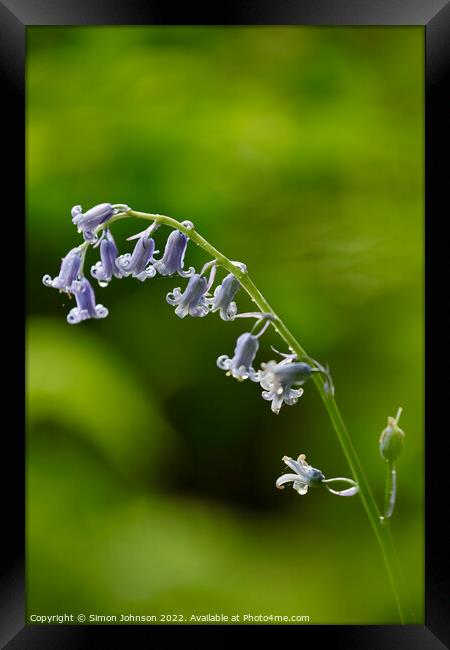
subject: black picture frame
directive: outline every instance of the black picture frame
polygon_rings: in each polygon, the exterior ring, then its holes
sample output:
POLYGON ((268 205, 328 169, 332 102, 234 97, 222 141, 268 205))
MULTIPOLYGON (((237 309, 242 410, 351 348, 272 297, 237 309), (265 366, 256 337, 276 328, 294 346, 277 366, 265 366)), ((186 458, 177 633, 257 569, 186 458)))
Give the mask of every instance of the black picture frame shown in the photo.
MULTIPOLYGON (((158 24, 253 25, 259 24, 424 26, 426 47, 425 140, 426 340, 426 617, 424 626, 295 626, 293 642, 303 644, 332 642, 334 648, 401 649, 439 649, 450 645, 448 577, 450 573, 446 536, 443 532, 448 509, 445 498, 447 467, 445 448, 447 433, 445 382, 435 376, 440 365, 445 370, 444 347, 430 342, 432 328, 434 343, 444 331, 442 300, 430 291, 431 283, 443 277, 446 258, 441 228, 444 216, 448 145, 445 134, 450 62, 450 5, 444 0, 281 0, 257 4, 248 0, 242 0, 237 7, 226 3, 212 7, 187 5, 180 9, 176 5, 140 0, 0 0, 0 74, 3 115, 2 159, 6 164, 3 192, 2 219, 7 231, 4 237, 14 246, 11 268, 18 269, 19 243, 25 242, 25 89, 26 27, 34 25, 158 24), (439 362, 431 369, 431 356, 439 362)), ((16 284, 4 279, 12 297, 3 297, 3 324, 7 326, 3 341, 18 342, 14 362, 6 366, 8 403, 12 389, 20 396, 17 409, 3 409, 14 416, 3 437, 3 465, 12 470, 3 497, 3 557, 0 590, 0 643, 9 650, 85 648, 104 641, 107 634, 113 633, 115 642, 139 647, 143 639, 154 639, 156 633, 216 631, 216 626, 122 626, 25 626, 25 529, 24 518, 25 490, 23 418, 17 416, 23 409, 24 362, 22 327, 14 322, 11 312, 20 318, 21 304, 13 309, 20 297, 16 284)), ((236 627, 220 626, 220 634, 228 635, 236 627)), ((240 631, 248 632, 252 627, 239 627, 240 631)))

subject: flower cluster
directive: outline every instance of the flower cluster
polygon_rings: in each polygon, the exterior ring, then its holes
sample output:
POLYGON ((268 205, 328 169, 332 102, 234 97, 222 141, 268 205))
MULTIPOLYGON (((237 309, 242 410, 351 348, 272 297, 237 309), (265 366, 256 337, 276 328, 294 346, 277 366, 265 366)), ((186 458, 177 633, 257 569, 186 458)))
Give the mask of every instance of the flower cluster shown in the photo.
POLYGON ((186 286, 175 288, 165 296, 167 303, 174 307, 175 314, 180 318, 190 317, 201 318, 217 312, 223 321, 231 321, 237 318, 256 318, 256 323, 252 329, 241 334, 236 340, 233 356, 221 355, 217 360, 217 366, 238 381, 250 380, 261 385, 263 399, 271 401, 271 410, 278 415, 282 406, 295 404, 303 393, 302 385, 315 373, 320 372, 326 377, 326 386, 332 387, 329 371, 313 360, 298 360, 295 354, 282 354, 283 360, 263 362, 258 370, 253 365, 260 346, 260 339, 274 319, 273 315, 256 312, 239 313, 235 298, 241 287, 237 276, 241 277, 248 269, 240 262, 232 262, 237 274, 230 272, 213 289, 218 263, 215 259, 205 264, 199 273, 192 267, 185 268, 185 256, 189 240, 189 231, 194 229, 193 223, 186 221, 179 224, 180 229, 174 228, 166 240, 163 253, 158 257, 153 234, 161 224, 155 214, 153 223, 145 230, 127 238, 135 242, 132 252, 120 254, 111 231, 111 225, 115 220, 128 216, 131 211, 126 205, 103 203, 84 211, 79 204, 71 209, 72 221, 83 236, 84 242, 72 250, 63 258, 58 276, 52 279, 48 274, 44 276, 43 283, 71 296, 75 296, 76 306, 70 310, 66 320, 71 324, 76 324, 88 319, 105 318, 108 314, 107 308, 96 302, 94 290, 91 283, 84 274, 84 260, 88 248, 99 249, 99 260, 91 266, 90 274, 100 287, 106 287, 114 277, 118 279, 132 277, 143 282, 157 275, 166 276, 177 275, 188 280, 186 286))
MULTIPOLYGON (((166 302, 174 307, 175 315, 182 319, 188 317, 203 318, 216 312, 223 321, 233 321, 239 318, 256 318, 254 326, 237 337, 232 356, 222 355, 217 358, 217 366, 239 382, 249 380, 260 385, 263 399, 270 402, 272 412, 278 415, 283 405, 295 405, 304 392, 303 386, 310 378, 321 376, 319 382, 322 395, 334 396, 334 388, 329 369, 306 355, 288 332, 280 319, 273 313, 254 312, 240 313, 235 299, 242 285, 255 303, 270 311, 268 304, 247 276, 247 269, 242 263, 231 261, 220 253, 195 231, 193 224, 187 221, 179 222, 169 217, 136 212, 123 204, 102 203, 84 211, 80 204, 71 209, 72 221, 83 238, 83 243, 70 250, 62 260, 58 276, 44 275, 43 284, 75 298, 76 305, 69 311, 67 318, 68 324, 77 324, 85 320, 106 318, 109 309, 97 303, 93 286, 84 271, 86 253, 90 248, 99 250, 99 259, 91 266, 90 274, 100 287, 106 287, 113 278, 119 279, 131 277, 144 282, 158 275, 168 277, 176 275, 187 280, 184 287, 176 287, 166 295, 166 302), (112 223, 124 217, 134 217, 153 222, 147 229, 127 239, 135 242, 132 251, 120 254, 111 231, 112 223), (262 337, 271 324, 287 343, 293 346, 287 354, 281 353, 281 360, 269 360, 257 366, 255 360, 260 348, 262 337), (206 263, 198 273, 194 267, 185 268, 185 257, 189 240, 200 246, 215 259, 206 263), (165 242, 163 254, 159 256, 153 234, 162 224, 173 228, 165 242), (227 269, 227 275, 213 289, 217 270, 221 266, 227 269), (301 358, 293 350, 301 351, 301 358)), ((322 471, 308 464, 302 453, 296 460, 284 455, 283 460, 290 471, 277 478, 276 485, 281 490, 289 483, 298 494, 305 495, 311 487, 323 487, 336 496, 353 496, 360 491, 372 524, 374 517, 366 502, 364 481, 359 484, 354 479, 339 477, 327 479, 322 471), (330 486, 336 482, 350 485, 339 491, 330 486)), ((401 408, 396 418, 388 418, 388 426, 383 432, 379 442, 381 455, 388 465, 384 521, 392 516, 396 498, 396 475, 395 462, 402 451, 404 433, 398 426, 401 408)), ((342 434, 342 426, 336 406, 331 399, 329 405, 330 416, 337 432, 342 434)), ((350 445, 342 445, 349 460, 356 455, 350 445)))
MULTIPOLYGON (((175 308, 175 314, 180 318, 190 317, 199 318, 218 312, 222 320, 231 321, 237 318, 255 318, 256 322, 252 329, 239 335, 232 356, 222 355, 217 358, 217 367, 240 382, 247 380, 261 384, 263 399, 271 402, 271 410, 277 415, 283 405, 295 405, 303 392, 303 384, 316 373, 323 373, 325 391, 333 395, 334 389, 329 370, 311 358, 298 359, 292 350, 287 354, 279 353, 283 360, 262 362, 259 369, 255 369, 255 359, 260 347, 260 339, 272 322, 277 327, 274 314, 257 312, 238 313, 235 297, 241 287, 239 280, 248 271, 242 262, 230 262, 237 271, 231 272, 213 289, 218 263, 216 259, 206 263, 198 274, 192 266, 186 269, 184 263, 190 233, 194 227, 191 222, 170 222, 177 225, 167 238, 162 256, 155 258, 158 252, 152 235, 161 224, 158 215, 144 215, 155 219, 147 229, 128 238, 135 243, 132 252, 120 254, 110 228, 114 220, 134 215, 127 205, 104 203, 83 212, 81 205, 72 208, 72 220, 84 238, 83 243, 69 251, 62 261, 58 275, 52 279, 48 274, 43 277, 44 285, 55 288, 71 297, 75 296, 76 306, 69 311, 67 318, 68 324, 76 324, 85 320, 105 318, 109 310, 101 304, 97 304, 93 287, 84 273, 85 256, 89 247, 98 248, 100 259, 91 266, 90 273, 100 287, 106 287, 113 277, 118 279, 132 277, 143 282, 155 276, 179 276, 188 280, 184 289, 177 287, 167 294, 166 302, 175 308)), ((322 472, 306 463, 305 456, 301 454, 296 461, 286 456, 282 459, 294 473, 284 474, 276 482, 277 488, 283 488, 286 483, 292 483, 294 489, 302 496, 309 488, 324 485, 332 493, 341 496, 350 496, 357 493, 358 487, 354 480, 343 478, 326 479, 322 472), (339 491, 334 490, 328 485, 336 481, 350 483, 352 487, 339 491)), ((382 439, 382 453, 387 457, 387 450, 391 453, 391 438, 387 433, 382 439)))

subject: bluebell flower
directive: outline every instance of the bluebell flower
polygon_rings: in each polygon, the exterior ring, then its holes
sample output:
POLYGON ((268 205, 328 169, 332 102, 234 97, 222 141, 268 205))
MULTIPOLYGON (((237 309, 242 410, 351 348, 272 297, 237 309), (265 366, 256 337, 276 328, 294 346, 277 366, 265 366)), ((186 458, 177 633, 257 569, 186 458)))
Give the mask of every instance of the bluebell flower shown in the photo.
POLYGON ((308 491, 309 487, 317 487, 323 484, 329 492, 339 496, 352 496, 358 493, 358 484, 351 479, 340 477, 326 479, 321 470, 314 468, 306 462, 305 454, 301 454, 296 461, 289 457, 285 456, 281 459, 294 473, 285 474, 279 477, 276 482, 276 487, 283 490, 286 483, 292 483, 292 487, 301 495, 305 495, 308 491), (352 487, 339 491, 330 488, 329 484, 335 482, 349 483, 352 487))
POLYGON ((260 372, 254 370, 252 365, 259 347, 259 342, 258 337, 249 332, 245 332, 238 337, 235 348, 233 357, 229 358, 226 354, 221 356, 217 359, 217 365, 220 369, 225 370, 227 375, 231 375, 235 378, 241 381, 249 378, 253 381, 260 381, 260 372))
POLYGON ((72 216, 72 222, 77 226, 78 232, 82 233, 85 240, 91 242, 96 241, 97 237, 95 232, 96 228, 110 219, 114 213, 114 207, 109 203, 102 203, 90 209, 85 213, 82 212, 82 208, 78 205, 73 207, 71 212, 72 216))
POLYGON ((179 287, 175 288, 172 292, 168 293, 166 299, 169 304, 176 306, 175 314, 181 318, 189 315, 193 317, 203 317, 207 315, 208 311, 208 306, 206 300, 206 294, 208 290, 208 282, 206 278, 198 274, 194 274, 190 279, 184 292, 182 293, 179 287))
POLYGON ((44 285, 47 286, 59 289, 60 292, 73 293, 74 283, 77 282, 81 264, 81 252, 78 246, 70 251, 62 260, 59 275, 52 279, 49 275, 44 275, 42 280, 44 285))
POLYGON ((185 253, 187 248, 188 238, 185 234, 178 230, 172 231, 167 240, 163 256, 161 259, 154 262, 154 266, 158 273, 164 276, 169 276, 177 273, 183 277, 190 277, 195 273, 195 269, 191 267, 187 271, 183 270, 185 253))
POLYGON ((91 267, 91 275, 98 281, 100 286, 107 286, 113 276, 120 279, 124 274, 117 263, 118 254, 118 250, 111 232, 107 229, 104 233, 100 243, 100 254, 101 260, 91 267))
POLYGON ((117 259, 117 264, 124 276, 131 276, 143 281, 156 275, 156 269, 150 264, 155 250, 155 243, 153 239, 148 236, 148 230, 143 232, 137 241, 132 254, 127 253, 121 256, 117 259))
POLYGON ((93 318, 97 319, 104 318, 108 315, 108 309, 100 304, 96 305, 94 291, 89 281, 84 276, 78 283, 73 293, 75 295, 77 306, 71 309, 67 317, 68 324, 76 324, 81 322, 81 321, 93 318))
POLYGON ((301 495, 306 494, 310 486, 317 487, 325 478, 324 474, 319 470, 310 466, 306 461, 306 456, 303 454, 298 457, 297 461, 296 461, 289 457, 285 456, 282 458, 283 462, 296 474, 285 474, 278 478, 275 485, 280 489, 283 489, 285 484, 291 482, 293 483, 293 488, 301 495))
POLYGON ((262 365, 263 370, 260 384, 263 389, 262 396, 264 399, 272 402, 271 409, 274 413, 278 414, 283 404, 291 405, 295 404, 304 392, 302 388, 292 388, 293 385, 301 386, 306 380, 310 378, 315 369, 308 364, 303 362, 294 362, 291 358, 287 358, 280 362, 271 361, 262 365))
POLYGON ((237 313, 237 306, 233 299, 235 295, 240 289, 240 283, 232 273, 226 276, 220 285, 216 287, 213 298, 208 299, 208 305, 213 313, 219 311, 221 319, 226 321, 233 320, 237 313))
MULTIPOLYGON (((329 366, 324 366, 314 359, 310 357, 308 357, 304 360, 307 361, 304 366, 305 374, 305 381, 314 373, 318 373, 322 374, 324 381, 323 387, 326 394, 332 396, 335 394, 335 390, 333 380, 330 371, 329 366)), ((280 352, 272 347, 272 349, 284 358, 283 364, 297 360, 297 354, 291 350, 288 354, 280 352)))

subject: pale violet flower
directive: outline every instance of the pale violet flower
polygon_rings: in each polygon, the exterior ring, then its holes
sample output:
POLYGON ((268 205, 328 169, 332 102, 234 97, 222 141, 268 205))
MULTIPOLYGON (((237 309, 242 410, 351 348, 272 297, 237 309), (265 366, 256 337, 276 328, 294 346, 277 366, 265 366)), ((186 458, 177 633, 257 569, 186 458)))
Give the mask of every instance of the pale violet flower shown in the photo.
POLYGON ((214 281, 217 268, 214 260, 205 264, 200 274, 194 274, 189 281, 183 293, 179 287, 167 294, 166 299, 169 304, 176 306, 175 314, 181 318, 189 315, 193 317, 202 317, 206 316, 209 310, 208 303, 208 293, 214 281), (210 268, 210 273, 208 281, 203 274, 210 268))
POLYGON ((208 299, 208 305, 211 311, 214 312, 219 311, 221 319, 226 321, 233 320, 237 313, 237 307, 234 301, 234 297, 240 288, 240 283, 232 273, 231 273, 225 277, 221 284, 216 287, 213 298, 208 299))
POLYGON ((60 292, 73 293, 73 291, 76 286, 81 265, 81 252, 78 246, 70 251, 62 260, 59 275, 52 279, 49 275, 45 275, 42 279, 44 285, 55 288, 60 290, 60 292))
POLYGON ((296 461, 289 457, 285 456, 281 460, 295 473, 288 473, 279 477, 276 482, 276 487, 283 490, 286 483, 292 483, 292 487, 301 495, 305 495, 308 491, 309 487, 317 487, 324 484, 328 491, 339 496, 352 496, 358 493, 358 486, 356 482, 351 479, 340 477, 326 479, 321 470, 314 468, 307 463, 305 455, 301 454, 296 461), (327 485, 334 482, 342 482, 350 484, 352 487, 339 491, 334 490, 327 485))
POLYGON ((238 337, 232 359, 226 355, 220 356, 217 360, 217 365, 220 369, 225 370, 227 375, 230 375, 241 381, 249 378, 253 381, 260 381, 260 373, 253 368, 252 365, 259 347, 259 342, 258 337, 249 332, 245 332, 238 337))
POLYGON ((91 242, 96 241, 97 237, 95 231, 97 227, 106 222, 114 215, 114 207, 109 203, 104 203, 96 206, 83 213, 81 205, 74 206, 71 211, 72 217, 72 222, 78 227, 78 232, 82 233, 85 240, 91 242))
POLYGON ((296 403, 303 393, 303 388, 292 388, 293 385, 300 386, 311 376, 315 369, 307 363, 301 362, 294 362, 291 358, 287 358, 280 362, 271 361, 262 365, 262 375, 260 381, 261 387, 263 388, 262 397, 266 400, 271 401, 271 410, 276 414, 278 414, 283 404, 292 405, 296 403))
POLYGON ((191 266, 187 271, 183 270, 185 253, 187 248, 188 238, 185 234, 178 230, 172 231, 167 240, 163 256, 161 259, 154 262, 154 266, 158 273, 164 276, 174 275, 176 273, 183 277, 190 277, 195 273, 195 269, 191 266))
POLYGON ((107 286, 113 276, 120 279, 124 274, 117 263, 118 254, 118 250, 111 232, 107 228, 100 242, 100 254, 101 260, 91 267, 91 275, 98 281, 100 286, 107 286))
POLYGON ((88 319, 94 318, 96 319, 105 318, 108 314, 108 309, 100 304, 96 305, 94 291, 89 281, 84 276, 78 283, 73 293, 75 295, 77 306, 71 309, 67 317, 68 324, 76 324, 88 319))
POLYGON ((143 232, 137 241, 132 254, 128 253, 117 258, 117 265, 121 270, 123 275, 127 277, 131 276, 143 281, 156 275, 156 269, 149 263, 152 261, 155 250, 155 243, 153 239, 148 236, 149 230, 143 232))
POLYGON ((175 314, 181 318, 189 315, 193 317, 203 317, 207 315, 208 311, 208 307, 205 295, 208 290, 208 282, 206 278, 198 274, 194 274, 190 279, 184 292, 178 287, 171 292, 167 294, 166 300, 171 305, 176 306, 175 314))

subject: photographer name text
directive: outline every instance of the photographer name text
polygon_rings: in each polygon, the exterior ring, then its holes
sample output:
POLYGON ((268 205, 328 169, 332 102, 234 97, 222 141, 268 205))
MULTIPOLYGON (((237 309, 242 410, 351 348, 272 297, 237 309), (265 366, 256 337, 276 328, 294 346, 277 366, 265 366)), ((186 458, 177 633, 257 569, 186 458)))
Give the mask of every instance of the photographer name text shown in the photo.
POLYGON ((85 614, 60 613, 51 615, 37 614, 31 614, 28 618, 30 623, 45 625, 57 624, 117 624, 124 623, 129 624, 137 623, 176 624, 183 623, 188 624, 235 623, 310 623, 310 617, 306 615, 257 614, 244 613, 231 615, 219 613, 190 614, 190 615, 170 613, 139 615, 128 613, 104 615, 91 613, 85 614))

